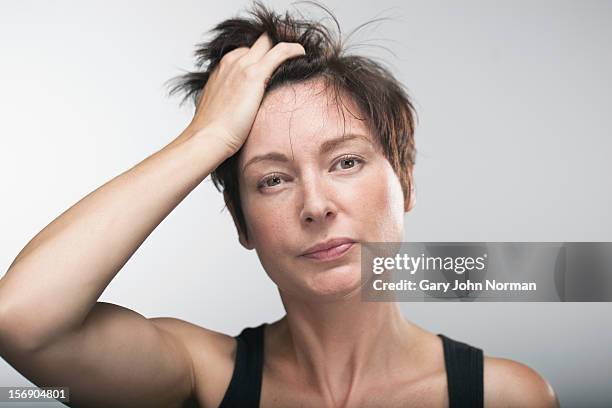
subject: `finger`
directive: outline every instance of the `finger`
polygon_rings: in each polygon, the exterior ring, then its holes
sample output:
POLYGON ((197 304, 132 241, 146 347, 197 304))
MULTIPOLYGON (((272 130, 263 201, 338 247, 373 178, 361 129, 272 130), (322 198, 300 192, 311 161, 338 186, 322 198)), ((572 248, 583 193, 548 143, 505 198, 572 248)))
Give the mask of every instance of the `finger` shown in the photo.
POLYGON ((247 53, 248 53, 249 49, 248 47, 239 47, 225 54, 222 59, 226 61, 229 65, 235 61, 240 58, 247 53))
POLYGON ((269 51, 265 55, 259 62, 258 65, 262 71, 263 75, 267 78, 271 76, 274 71, 281 63, 290 58, 305 55, 305 50, 301 44, 297 43, 293 43, 281 42, 276 45, 269 51))
POLYGON ((243 60, 247 65, 257 63, 272 47, 272 42, 266 31, 258 37, 258 38, 250 48, 248 52, 242 56, 241 60, 243 60))

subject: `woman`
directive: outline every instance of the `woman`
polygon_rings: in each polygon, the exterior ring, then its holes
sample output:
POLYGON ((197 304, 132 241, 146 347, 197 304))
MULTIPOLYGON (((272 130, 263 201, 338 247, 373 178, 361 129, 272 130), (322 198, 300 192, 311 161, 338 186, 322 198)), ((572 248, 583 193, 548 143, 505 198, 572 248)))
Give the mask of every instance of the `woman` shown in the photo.
POLYGON ((360 301, 360 242, 401 242, 404 216, 414 205, 412 169, 414 163, 413 110, 407 95, 387 71, 367 58, 345 55, 341 44, 319 23, 278 16, 257 2, 251 19, 230 19, 216 26, 217 36, 198 50, 199 64, 208 63, 206 70, 185 75, 174 90, 186 90, 196 103, 195 116, 182 133, 167 146, 86 196, 36 235, 15 259, 0 283, 0 352, 7 361, 37 385, 70 387, 71 406, 138 407, 200 406, 205 407, 425 407, 556 407, 556 398, 549 384, 529 367, 510 360, 484 357, 480 349, 425 330, 403 318, 396 303, 360 301), (172 318, 147 318, 115 304, 97 302, 100 294, 149 234, 210 173, 217 187, 221 187, 243 247, 256 250, 265 270, 277 286, 287 314, 277 322, 244 329, 236 338, 172 318))

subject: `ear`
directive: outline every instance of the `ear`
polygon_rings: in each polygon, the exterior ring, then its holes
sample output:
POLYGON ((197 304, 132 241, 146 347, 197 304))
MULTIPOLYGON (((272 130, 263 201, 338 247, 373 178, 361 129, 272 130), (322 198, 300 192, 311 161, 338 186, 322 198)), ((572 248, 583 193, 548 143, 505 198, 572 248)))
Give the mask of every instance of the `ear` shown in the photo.
POLYGON ((409 173, 409 190, 407 199, 405 200, 404 209, 406 213, 412 210, 416 203, 416 197, 415 193, 413 176, 412 172, 412 168, 410 168, 409 173))
POLYGON ((227 193, 224 190, 223 194, 225 203, 231 215, 236 229, 238 234, 240 244, 247 249, 250 250, 254 249, 254 247, 246 237, 244 233, 241 229, 238 220, 235 209, 232 204, 227 193))

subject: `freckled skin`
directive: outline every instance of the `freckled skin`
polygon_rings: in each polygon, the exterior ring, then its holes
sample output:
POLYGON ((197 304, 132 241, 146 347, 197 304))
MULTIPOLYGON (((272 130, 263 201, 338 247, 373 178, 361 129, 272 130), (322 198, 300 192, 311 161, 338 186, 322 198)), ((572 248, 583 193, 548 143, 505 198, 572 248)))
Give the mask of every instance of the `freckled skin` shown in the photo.
POLYGON ((249 249, 255 249, 266 272, 284 293, 304 299, 332 300, 356 291, 360 284, 360 249, 357 244, 341 259, 331 262, 318 262, 299 256, 306 249, 317 243, 333 237, 345 236, 364 242, 402 242, 405 205, 400 181, 365 122, 353 116, 363 117, 353 102, 346 96, 342 99, 351 111, 345 109, 344 119, 331 97, 322 92, 322 83, 313 81, 276 89, 265 98, 242 150, 239 162, 240 169, 254 156, 274 151, 285 154, 291 161, 282 163, 268 161, 250 165, 240 177, 240 190, 242 206, 247 223, 249 241, 242 244, 249 249), (358 142, 347 143, 326 154, 319 154, 319 145, 325 141, 343 135, 343 120, 346 120, 345 134, 356 133, 366 135, 375 145, 358 142), (275 173, 279 177, 267 181, 268 186, 258 189, 261 180, 275 173), (365 162, 341 160, 343 155, 355 155, 365 162))

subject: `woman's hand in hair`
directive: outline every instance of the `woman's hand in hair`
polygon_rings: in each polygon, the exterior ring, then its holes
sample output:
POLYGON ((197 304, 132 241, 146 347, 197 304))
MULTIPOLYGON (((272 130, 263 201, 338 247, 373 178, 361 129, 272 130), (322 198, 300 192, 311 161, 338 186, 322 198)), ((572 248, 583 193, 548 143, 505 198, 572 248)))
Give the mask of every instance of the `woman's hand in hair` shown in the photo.
POLYGON ((286 60, 295 57, 305 55, 305 50, 301 44, 295 43, 281 42, 273 46, 268 35, 264 32, 254 43, 251 48, 241 47, 233 50, 224 55, 220 62, 210 75, 206 84, 201 92, 194 117, 188 127, 192 134, 203 131, 209 137, 218 138, 228 150, 230 156, 237 152, 246 140, 254 121, 264 95, 265 86, 277 67, 286 60))

